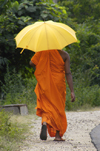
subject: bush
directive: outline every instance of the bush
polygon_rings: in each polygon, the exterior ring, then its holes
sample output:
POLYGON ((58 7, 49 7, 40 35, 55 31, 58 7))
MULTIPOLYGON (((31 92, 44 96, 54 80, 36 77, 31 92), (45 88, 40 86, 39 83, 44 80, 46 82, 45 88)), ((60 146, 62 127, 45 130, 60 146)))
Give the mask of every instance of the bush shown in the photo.
POLYGON ((100 89, 99 85, 89 86, 85 87, 81 85, 77 85, 74 89, 75 92, 75 96, 76 98, 74 103, 71 102, 70 93, 69 89, 67 87, 68 95, 66 97, 66 110, 74 110, 72 111, 78 110, 84 108, 85 110, 88 106, 88 109, 92 107, 99 106, 100 106, 100 89))
MULTIPOLYGON (((10 140, 11 138, 15 138, 16 139, 18 135, 19 137, 20 133, 21 135, 22 129, 18 128, 17 126, 12 124, 10 120, 11 115, 3 110, 1 110, 0 113, 0 135, 2 136, 6 136, 6 138, 10 140)), ((20 137, 19 138, 20 140, 20 137)))
MULTIPOLYGON (((23 79, 21 75, 20 74, 16 74, 16 73, 14 70, 12 73, 8 71, 5 77, 5 85, 3 85, 2 90, 3 93, 4 91, 5 97, 1 102, 2 105, 13 104, 27 104, 29 112, 30 113, 34 113, 35 111, 36 100, 36 96, 34 90, 37 82, 34 76, 30 80, 29 78, 23 79)), ((100 94, 100 89, 99 85, 94 85, 90 86, 91 82, 91 72, 87 71, 89 72, 85 71, 87 72, 82 73, 81 72, 79 76, 78 73, 73 74, 74 88, 76 99, 76 100, 74 103, 70 102, 71 98, 70 96, 70 92, 68 86, 67 87, 66 104, 66 109, 69 110, 76 110, 86 106, 90 106, 91 107, 96 106, 100 106, 100 100, 99 102, 100 94)))
POLYGON ((28 79, 29 78, 23 79, 21 75, 22 74, 17 74, 15 70, 14 70, 11 72, 10 73, 8 69, 7 72, 5 76, 5 84, 2 84, 2 93, 4 94, 4 98, 2 98, 0 103, 1 105, 14 104, 23 104, 23 103, 28 105, 30 111, 30 104, 34 106, 35 103, 36 105, 36 96, 34 90, 37 82, 34 76, 32 77, 34 78, 28 79))
POLYGON ((12 114, 8 114, 10 113, 3 111, 5 110, 0 110, 0 151, 18 151, 20 146, 21 145, 23 140, 25 139, 25 134, 28 133, 26 132, 30 130, 28 128, 25 124, 19 123, 18 123, 17 119, 14 121, 12 121, 12 114))

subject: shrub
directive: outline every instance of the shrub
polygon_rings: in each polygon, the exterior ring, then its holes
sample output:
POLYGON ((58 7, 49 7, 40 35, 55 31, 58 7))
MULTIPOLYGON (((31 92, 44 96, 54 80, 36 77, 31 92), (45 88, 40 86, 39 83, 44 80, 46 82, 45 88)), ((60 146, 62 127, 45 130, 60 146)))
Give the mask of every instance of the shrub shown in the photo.
MULTIPOLYGON (((8 113, 3 110, 1 110, 0 113, 0 135, 2 136, 6 136, 6 138, 11 139, 11 138, 15 138, 15 140, 17 136, 21 134, 22 130, 15 125, 12 124, 10 120, 11 114, 8 113)), ((19 138, 20 140, 20 137, 19 138)))
POLYGON ((1 103, 1 105, 14 104, 23 104, 23 103, 28 105, 30 111, 30 104, 34 106, 35 103, 36 105, 36 96, 34 90, 37 82, 34 76, 32 76, 34 77, 29 79, 27 78, 23 79, 21 75, 22 74, 17 74, 15 70, 14 69, 11 73, 7 68, 7 72, 5 76, 5 84, 2 84, 2 93, 4 93, 4 99, 1 99, 0 105, 1 103))
POLYGON ((97 85, 84 87, 81 85, 82 86, 77 85, 79 86, 75 87, 75 96, 76 98, 74 103, 71 102, 70 93, 69 89, 67 88, 68 93, 67 93, 68 95, 66 97, 66 110, 78 110, 85 107, 89 107, 88 109, 92 107, 99 106, 100 106, 100 87, 97 85))
POLYGON ((0 110, 0 151, 18 151, 23 142, 24 139, 25 141, 25 137, 28 132, 29 132, 29 128, 28 127, 26 123, 25 125, 22 121, 21 124, 18 120, 18 116, 17 115, 15 121, 12 115, 12 114, 9 113, 4 111, 5 110, 0 110))

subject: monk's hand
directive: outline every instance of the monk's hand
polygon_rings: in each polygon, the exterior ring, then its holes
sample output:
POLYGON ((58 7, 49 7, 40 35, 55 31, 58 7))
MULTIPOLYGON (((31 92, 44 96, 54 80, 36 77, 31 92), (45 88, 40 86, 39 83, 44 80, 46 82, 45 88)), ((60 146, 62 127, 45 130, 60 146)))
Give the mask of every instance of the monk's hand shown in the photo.
POLYGON ((75 96, 74 92, 71 92, 71 102, 74 102, 75 100, 75 96))

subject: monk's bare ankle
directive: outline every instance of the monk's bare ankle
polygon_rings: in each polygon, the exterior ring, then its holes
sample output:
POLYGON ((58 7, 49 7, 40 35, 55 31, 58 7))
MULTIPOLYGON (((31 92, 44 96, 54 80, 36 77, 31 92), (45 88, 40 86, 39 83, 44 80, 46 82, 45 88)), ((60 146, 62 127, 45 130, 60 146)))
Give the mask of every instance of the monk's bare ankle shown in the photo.
POLYGON ((55 138, 60 139, 61 138, 59 134, 59 131, 56 130, 56 134, 55 138))
POLYGON ((43 122, 43 125, 47 125, 47 123, 45 122, 43 122))

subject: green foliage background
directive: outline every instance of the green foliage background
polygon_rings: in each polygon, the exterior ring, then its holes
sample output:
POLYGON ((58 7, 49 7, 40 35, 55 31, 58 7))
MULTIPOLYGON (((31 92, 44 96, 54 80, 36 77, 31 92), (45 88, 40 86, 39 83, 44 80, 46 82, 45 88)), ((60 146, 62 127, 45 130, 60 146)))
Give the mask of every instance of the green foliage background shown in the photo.
POLYGON ((26 26, 34 23, 39 20, 51 20, 64 23, 68 25, 73 28, 76 32, 77 37, 79 42, 70 45, 63 49, 69 53, 71 60, 71 69, 73 77, 75 93, 76 95, 76 101, 74 104, 70 104, 70 94, 69 89, 67 94, 66 109, 71 110, 75 108, 79 108, 81 106, 85 104, 89 104, 92 106, 100 106, 100 102, 99 98, 100 94, 100 38, 100 20, 99 16, 100 12, 100 4, 99 0, 90 0, 92 1, 84 0, 58 0, 57 4, 50 0, 4 0, 0 0, 0 60, 0 96, 1 94, 0 104, 19 103, 25 102, 29 104, 29 102, 32 103, 32 100, 35 104, 35 99, 34 89, 36 82, 34 75, 33 76, 34 71, 29 65, 30 58, 35 54, 30 50, 25 50, 21 56, 20 53, 21 49, 16 49, 16 45, 14 39, 18 32, 26 26))

